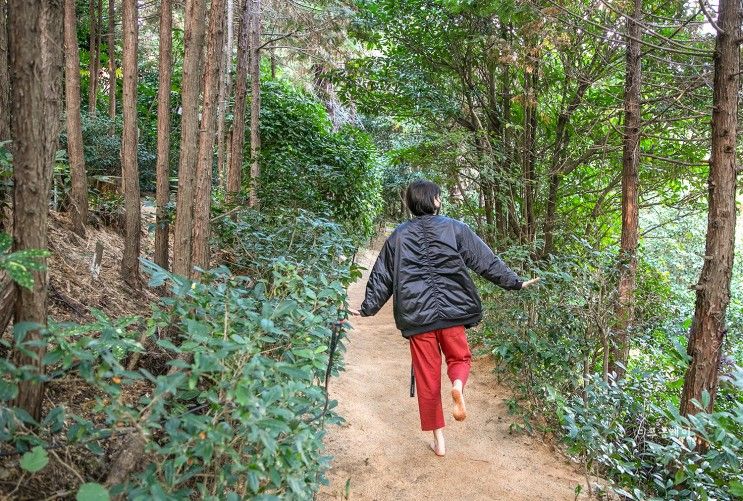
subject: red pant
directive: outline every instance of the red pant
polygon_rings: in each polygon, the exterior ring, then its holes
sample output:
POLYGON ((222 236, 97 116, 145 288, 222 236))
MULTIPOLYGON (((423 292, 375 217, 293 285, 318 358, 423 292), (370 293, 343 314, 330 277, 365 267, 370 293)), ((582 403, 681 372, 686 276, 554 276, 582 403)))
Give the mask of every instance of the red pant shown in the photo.
POLYGON ((445 424, 444 419, 441 398, 441 353, 443 352, 446 358, 448 378, 453 382, 458 379, 465 385, 469 375, 471 363, 471 355, 464 326, 458 326, 415 335, 410 338, 410 345, 415 377, 421 424, 422 431, 427 431, 443 428, 445 424))

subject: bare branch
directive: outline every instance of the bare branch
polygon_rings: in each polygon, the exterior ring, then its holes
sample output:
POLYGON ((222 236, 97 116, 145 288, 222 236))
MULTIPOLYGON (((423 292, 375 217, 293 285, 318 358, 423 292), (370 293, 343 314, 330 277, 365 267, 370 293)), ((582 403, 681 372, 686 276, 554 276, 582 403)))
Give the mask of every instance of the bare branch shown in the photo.
POLYGON ((716 23, 708 12, 707 8, 706 7, 705 0, 699 0, 699 2, 701 9, 708 21, 719 34, 723 34, 725 33, 716 23))

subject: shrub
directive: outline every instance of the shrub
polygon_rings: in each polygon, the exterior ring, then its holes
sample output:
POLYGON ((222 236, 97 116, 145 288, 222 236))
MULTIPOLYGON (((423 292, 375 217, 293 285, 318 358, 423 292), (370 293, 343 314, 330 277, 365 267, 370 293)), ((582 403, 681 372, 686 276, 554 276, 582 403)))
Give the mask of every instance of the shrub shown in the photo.
POLYGON ((642 258, 638 268, 637 319, 632 332, 632 349, 625 379, 615 383, 604 371, 613 323, 616 282, 616 250, 596 251, 585 246, 580 254, 556 257, 546 263, 534 263, 528 259, 528 249, 513 248, 504 257, 509 264, 524 263, 524 268, 543 278, 541 287, 517 294, 494 292, 495 287, 484 285, 485 305, 497 302, 497 308, 487 308, 484 326, 477 338, 484 349, 497 357, 500 370, 514 374, 516 397, 509 403, 521 420, 516 426, 563 436, 571 453, 585 463, 588 473, 608 479, 618 492, 631 499, 731 499, 741 495, 743 383, 730 359, 725 367, 714 414, 701 413, 689 418, 679 416, 677 411, 688 359, 686 348, 690 318, 665 274, 642 258), (706 453, 696 450, 697 436, 710 446, 706 453))
MULTIPOLYGON (((381 208, 379 167, 373 142, 366 133, 351 125, 346 125, 334 132, 325 107, 314 97, 297 89, 286 81, 272 80, 263 83, 261 98, 261 177, 259 195, 263 207, 269 209, 302 208, 329 218, 343 225, 350 234, 362 238, 371 236, 376 216, 381 208)), ((250 176, 244 175, 246 183, 250 176)))
MULTIPOLYGON (((84 447, 104 463, 106 442, 113 438, 140 436, 145 442, 145 467, 111 490, 135 499, 207 498, 218 494, 220 498, 309 499, 322 481, 329 459, 321 453, 324 422, 338 419, 324 389, 328 377, 341 369, 342 336, 348 324, 337 322, 346 315, 346 286, 359 275, 348 259, 341 262, 333 252, 350 249, 350 240, 334 225, 316 220, 314 232, 300 225, 296 233, 298 240, 314 234, 319 248, 295 247, 284 240, 292 234, 278 226, 272 238, 250 238, 249 224, 239 218, 235 224, 258 250, 240 262, 249 275, 235 275, 224 266, 203 274, 199 282, 190 282, 145 262, 152 286, 170 285, 171 295, 155 306, 149 319, 128 318, 113 320, 95 311, 96 322, 85 325, 51 325, 43 331, 50 348, 45 359, 50 369, 45 377, 34 373, 30 367, 16 367, 8 360, 1 360, 3 375, 0 400, 11 400, 21 379, 82 381, 96 391, 92 418, 59 406, 49 412, 42 423, 35 423, 23 410, 4 407, 0 415, 0 440, 22 454, 21 467, 29 474, 44 474, 46 450, 51 446, 84 447), (171 355, 165 370, 127 369, 127 361, 131 354, 145 350, 142 340, 151 348, 156 345, 171 355), (287 258, 275 253, 288 248, 287 258)), ((27 329, 39 327, 18 325, 14 336, 22 348, 27 329)), ((85 475, 91 482, 101 477, 101 472, 85 475)), ((310 225, 313 221, 306 215, 297 222, 310 225)), ((102 488, 88 483, 85 491, 102 488)), ((238 238, 224 243, 232 246, 238 238)))

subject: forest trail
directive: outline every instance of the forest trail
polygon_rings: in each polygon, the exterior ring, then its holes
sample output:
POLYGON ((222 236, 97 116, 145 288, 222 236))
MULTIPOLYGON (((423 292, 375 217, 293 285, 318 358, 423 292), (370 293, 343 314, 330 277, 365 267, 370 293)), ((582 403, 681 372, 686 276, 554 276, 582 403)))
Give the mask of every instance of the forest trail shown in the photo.
MULTIPOLYGON (((425 499, 454 501, 467 500, 574 500, 576 486, 586 482, 576 469, 537 440, 521 434, 509 434, 509 425, 513 419, 508 413, 505 402, 510 393, 495 381, 492 361, 486 357, 474 360, 466 394, 468 415, 465 422, 455 422, 451 416, 452 404, 447 392, 442 392, 446 422, 447 456, 439 459, 427 448, 432 434, 420 431, 416 398, 409 398, 410 355, 408 343, 394 326, 391 300, 375 317, 352 318, 353 329, 346 342, 345 371, 330 383, 331 398, 338 400, 337 410, 346 421, 342 426, 330 426, 325 442, 328 454, 335 457, 327 474, 330 484, 321 489, 318 498, 322 500, 345 499, 346 483, 350 478, 349 499, 390 500, 425 499)), ((358 259, 366 269, 363 277, 349 288, 350 306, 356 308, 361 304, 369 272, 377 253, 368 250, 358 259)), ((442 381, 442 388, 448 388, 448 381, 442 381)))

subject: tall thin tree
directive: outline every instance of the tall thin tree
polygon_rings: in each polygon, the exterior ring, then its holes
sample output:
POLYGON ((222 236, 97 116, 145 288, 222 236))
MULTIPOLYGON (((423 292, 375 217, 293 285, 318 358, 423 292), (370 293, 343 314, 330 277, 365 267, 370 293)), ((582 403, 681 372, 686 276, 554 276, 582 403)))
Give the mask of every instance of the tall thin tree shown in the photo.
POLYGON ((181 98, 182 102, 180 151, 174 240, 173 271, 177 274, 187 277, 191 275, 192 263, 193 201, 194 195, 194 181, 197 156, 199 122, 198 117, 199 94, 201 81, 201 64, 205 26, 205 0, 187 0, 185 7, 184 54, 181 98))
POLYGON ((169 227, 167 211, 167 205, 169 201, 169 165, 170 135, 170 101, 172 66, 172 0, 162 0, 160 7, 159 50, 158 116, 157 121, 157 153, 156 176, 156 221, 154 262, 163 268, 168 269, 168 257, 169 227))
POLYGON ((641 26, 642 0, 634 0, 633 12, 626 20, 627 36, 627 45, 625 75, 624 108, 625 119, 623 145, 622 191, 622 223, 619 264, 618 300, 615 308, 616 324, 614 328, 610 360, 608 371, 615 373, 617 378, 624 377, 629 354, 631 325, 634 319, 634 296, 636 281, 639 216, 638 175, 641 118, 640 113, 641 69, 641 26))
POLYGON ((211 204, 211 196, 216 116, 218 100, 220 73, 220 62, 222 61, 224 20, 224 0, 212 0, 206 65, 203 83, 203 105, 199 138, 199 145, 197 165, 197 181, 195 199, 193 235, 193 264, 203 269, 209 268, 209 224, 211 204))
POLYGON ((7 20, 7 0, 0 0, 0 141, 4 141, 10 139, 10 106, 9 102, 10 96, 10 81, 8 69, 7 20))
POLYGON ((122 0, 123 53, 123 92, 122 96, 123 106, 123 129, 121 154, 122 160, 122 183, 124 188, 125 206, 125 236, 121 272, 122 279, 132 287, 139 287, 139 264, 141 215, 138 166, 137 161, 137 111, 136 107, 137 93, 137 49, 138 39, 137 0, 122 0))
POLYGON ((536 160, 537 94, 539 63, 538 48, 532 48, 524 77, 525 81, 524 102, 524 125, 522 149, 523 179, 523 231, 522 238, 524 243, 531 243, 534 239, 536 227, 535 204, 536 178, 535 162, 536 160))
POLYGON ((108 5, 108 31, 107 35, 108 55, 109 60, 108 64, 109 82, 109 107, 108 112, 111 123, 109 134, 113 135, 115 130, 114 127, 114 122, 116 114, 116 92, 117 88, 115 52, 115 0, 109 0, 108 5))
POLYGON ((98 24, 97 7, 97 0, 89 0, 89 18, 90 22, 89 39, 89 68, 88 105, 88 109, 90 116, 95 115, 96 109, 97 88, 98 80, 99 48, 98 41, 99 41, 98 34, 100 27, 98 24))
POLYGON ((726 332, 725 319, 730 297, 730 286, 734 256, 736 217, 736 153, 740 50, 739 45, 741 34, 741 5, 739 0, 720 0, 714 58, 714 72, 710 168, 708 182, 708 221, 704 262, 696 288, 696 299, 695 310, 689 336, 688 353, 691 359, 685 378, 680 410, 685 415, 695 414, 699 410, 692 401, 704 402, 703 395, 706 391, 710 398, 704 410, 713 410, 718 387, 720 364, 723 344, 726 332))
POLYGON ((226 187, 226 171, 225 158, 227 155, 227 146, 225 140, 225 117, 228 105, 228 99, 230 94, 231 80, 232 51, 233 33, 233 17, 234 9, 233 0, 227 0, 226 5, 226 23, 223 59, 221 70, 220 89, 218 101, 217 120, 217 170, 222 187, 226 187))
MULTIPOLYGON (((63 55, 59 41, 63 36, 63 0, 46 0, 37 3, 24 0, 8 0, 8 37, 11 96, 11 135, 13 139, 14 165, 13 173, 14 187, 14 250, 47 249, 48 196, 50 192, 54 158, 60 126, 63 55)), ((47 272, 38 270, 34 275, 34 283, 31 289, 19 288, 15 311, 15 322, 45 325, 47 318, 47 272)), ((36 420, 40 420, 44 390, 44 384, 32 379, 20 382, 14 405, 24 409, 36 420)), ((24 341, 37 343, 15 353, 14 361, 19 366, 33 366, 41 375, 44 371, 43 361, 46 350, 45 345, 38 343, 42 336, 38 329, 30 329, 25 335, 24 341)))
POLYGON ((227 199, 229 203, 234 203, 241 188, 242 176, 242 168, 244 159, 245 123, 245 113, 247 89, 247 80, 250 55, 249 47, 250 27, 250 16, 252 0, 243 0, 241 12, 237 51, 237 66, 236 73, 232 131, 229 161, 227 172, 227 199))
POLYGON ((84 236, 88 217, 88 190, 83 147, 80 102, 80 72, 79 51, 77 39, 76 6, 75 0, 64 0, 64 42, 65 64, 65 93, 67 136, 67 147, 70 166, 71 190, 71 217, 73 229, 77 234, 84 236))
POLYGON ((261 145, 260 128, 260 111, 261 107, 260 90, 260 58, 261 48, 260 44, 261 26, 261 0, 248 0, 252 5, 250 28, 251 28, 250 43, 251 58, 250 63, 251 85, 251 140, 250 144, 251 158, 249 202, 250 207, 257 207, 259 203, 258 194, 258 187, 260 179, 260 167, 259 158, 261 145))

